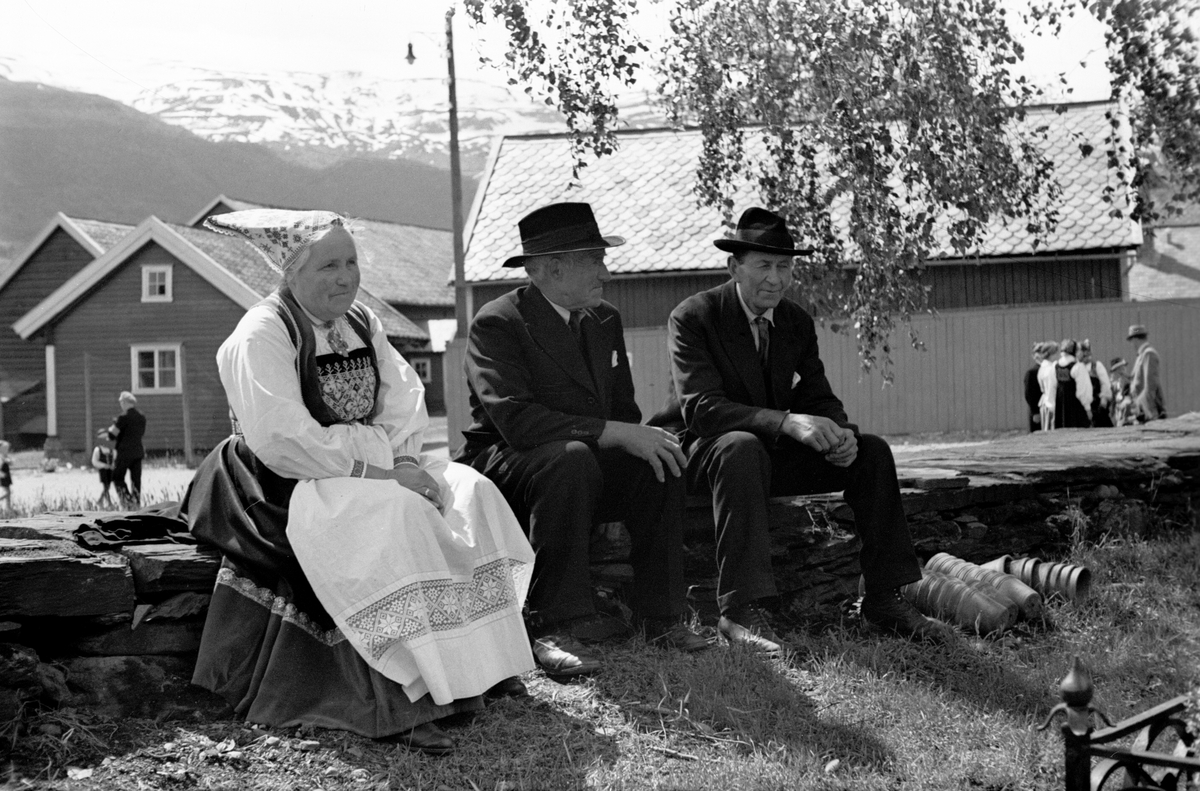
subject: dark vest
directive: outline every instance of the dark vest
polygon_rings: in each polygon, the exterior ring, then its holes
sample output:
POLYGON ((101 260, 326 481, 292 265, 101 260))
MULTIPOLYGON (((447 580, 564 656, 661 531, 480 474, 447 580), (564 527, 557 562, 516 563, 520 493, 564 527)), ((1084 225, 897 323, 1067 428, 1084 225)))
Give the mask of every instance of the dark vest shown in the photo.
MULTIPOLYGON (((292 342, 297 348, 297 368, 303 400, 311 415, 324 427, 344 422, 328 405, 322 395, 316 359, 316 347, 312 324, 287 287, 282 287, 263 300, 263 304, 273 307, 283 321, 292 342)), ((376 371, 374 397, 377 402, 379 388, 378 365, 371 336, 369 318, 364 307, 356 301, 346 315, 348 322, 365 344, 371 367, 376 371)))

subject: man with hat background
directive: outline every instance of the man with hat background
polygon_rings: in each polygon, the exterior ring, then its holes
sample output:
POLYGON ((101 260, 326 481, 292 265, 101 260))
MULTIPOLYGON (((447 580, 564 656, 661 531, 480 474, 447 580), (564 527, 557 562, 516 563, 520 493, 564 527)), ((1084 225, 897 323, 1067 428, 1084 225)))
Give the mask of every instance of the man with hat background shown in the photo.
POLYGON ((793 258, 813 251, 797 248, 782 216, 758 207, 745 210, 734 233, 713 243, 728 254, 728 283, 688 298, 673 311, 668 321, 673 383, 668 405, 649 422, 678 432, 688 457, 687 474, 689 491, 712 494, 718 570, 719 631, 729 642, 745 644, 765 654, 779 654, 783 644, 771 627, 762 602, 777 595, 771 568, 767 500, 772 496, 844 490, 863 544, 860 556, 865 585, 862 614, 866 621, 892 632, 923 639, 940 639, 944 627, 920 615, 898 592, 899 587, 922 577, 902 508, 893 456, 883 439, 860 433, 831 389, 820 357, 813 318, 784 293, 793 283, 793 258))
POLYGON ((630 562, 634 569, 632 608, 651 641, 689 651, 703 649, 708 643, 680 623, 685 601, 682 549, 683 452, 672 433, 640 424, 619 312, 602 298, 604 285, 611 277, 605 265, 605 250, 625 244, 622 237, 601 235, 589 204, 560 202, 533 211, 518 222, 523 252, 504 261, 506 267, 524 266, 531 282, 482 306, 470 326, 466 364, 472 420, 457 460, 471 465, 498 484, 525 530, 536 553, 527 617, 536 660, 552 676, 584 675, 600 669, 600 660, 582 641, 614 637, 615 624, 596 615, 588 563, 590 538, 595 524, 623 519, 632 539, 630 562))
POLYGON ((1135 350, 1136 358, 1133 364, 1130 379, 1130 398, 1135 419, 1140 423, 1166 417, 1164 396, 1160 381, 1160 362, 1158 352, 1148 343, 1146 326, 1135 324, 1129 327, 1127 338, 1135 350))

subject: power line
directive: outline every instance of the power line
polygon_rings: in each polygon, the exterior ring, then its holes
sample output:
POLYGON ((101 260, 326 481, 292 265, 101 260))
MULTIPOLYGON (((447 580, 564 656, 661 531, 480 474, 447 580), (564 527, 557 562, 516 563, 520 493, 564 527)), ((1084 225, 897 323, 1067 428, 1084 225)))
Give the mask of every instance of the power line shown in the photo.
POLYGON ((24 3, 35 16, 65 41, 77 49, 86 56, 92 59, 118 76, 137 86, 143 90, 148 90, 148 88, 132 78, 129 77, 92 54, 76 43, 38 13, 28 0, 24 0, 24 3))

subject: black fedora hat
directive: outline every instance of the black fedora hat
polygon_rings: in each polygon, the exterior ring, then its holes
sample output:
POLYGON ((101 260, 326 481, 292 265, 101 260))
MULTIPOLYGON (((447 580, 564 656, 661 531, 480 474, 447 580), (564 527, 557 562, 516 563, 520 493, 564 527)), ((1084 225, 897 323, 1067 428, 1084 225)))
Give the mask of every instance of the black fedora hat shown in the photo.
POLYGON ((784 219, 775 213, 759 207, 750 207, 743 212, 733 233, 727 233, 725 238, 714 240, 713 244, 719 249, 732 253, 744 251, 759 251, 768 253, 790 255, 809 255, 814 251, 810 248, 797 248, 784 219))
POLYGON ((579 202, 554 203, 535 210, 521 219, 518 224, 522 243, 522 254, 510 257, 503 263, 504 268, 522 266, 529 257, 559 253, 602 249, 623 245, 625 241, 624 237, 614 235, 606 236, 601 235, 590 204, 579 202))

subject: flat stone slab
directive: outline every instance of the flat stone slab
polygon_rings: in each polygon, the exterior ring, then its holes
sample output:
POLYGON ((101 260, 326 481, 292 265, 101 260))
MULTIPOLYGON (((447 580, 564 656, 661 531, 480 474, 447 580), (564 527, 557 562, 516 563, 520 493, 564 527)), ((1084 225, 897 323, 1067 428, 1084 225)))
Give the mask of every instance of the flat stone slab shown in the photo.
POLYGON ((1106 429, 1062 429, 994 440, 897 453, 897 464, 909 471, 926 468, 956 470, 963 474, 1020 478, 1032 484, 1050 484, 1096 482, 1162 475, 1180 465, 1193 466, 1200 462, 1200 412, 1141 425, 1106 429))
POLYGON ((139 544, 122 547, 119 552, 129 560, 138 596, 144 598, 164 593, 192 591, 210 593, 214 587, 221 560, 220 552, 209 546, 166 542, 157 544, 139 544))
POLYGON ((91 616, 132 612, 135 598, 134 584, 127 559, 111 553, 94 554, 69 541, 0 538, 0 617, 91 616))
POLYGON ((0 520, 0 538, 61 540, 74 541, 74 530, 82 524, 94 522, 96 519, 115 516, 113 511, 72 511, 70 512, 53 512, 21 518, 0 520))

